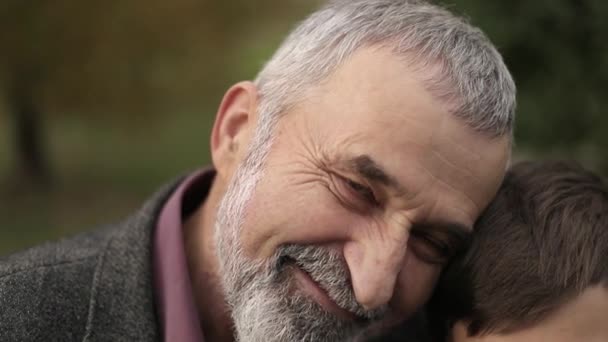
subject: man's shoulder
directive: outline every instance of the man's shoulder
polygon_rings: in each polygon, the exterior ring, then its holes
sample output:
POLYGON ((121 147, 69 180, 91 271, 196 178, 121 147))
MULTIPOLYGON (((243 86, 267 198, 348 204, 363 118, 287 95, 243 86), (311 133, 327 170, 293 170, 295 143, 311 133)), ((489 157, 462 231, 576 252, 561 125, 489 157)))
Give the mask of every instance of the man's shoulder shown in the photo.
POLYGON ((46 269, 61 268, 61 265, 65 265, 75 263, 82 263, 90 259, 97 257, 102 250, 112 231, 112 227, 108 227, 77 235, 73 237, 63 239, 53 242, 47 242, 37 246, 0 258, 0 279, 21 273, 27 273, 36 272, 46 269))
POLYGON ((41 245, 0 259, 0 340, 34 340, 45 339, 49 337, 67 341, 80 340, 84 336, 93 281, 95 273, 113 229, 108 228, 41 245))
POLYGON ((0 341, 87 341, 91 340, 124 341, 158 341, 158 332, 152 284, 152 238, 157 216, 170 194, 179 183, 179 180, 164 186, 139 209, 119 224, 51 243, 47 243, 0 259, 0 341))

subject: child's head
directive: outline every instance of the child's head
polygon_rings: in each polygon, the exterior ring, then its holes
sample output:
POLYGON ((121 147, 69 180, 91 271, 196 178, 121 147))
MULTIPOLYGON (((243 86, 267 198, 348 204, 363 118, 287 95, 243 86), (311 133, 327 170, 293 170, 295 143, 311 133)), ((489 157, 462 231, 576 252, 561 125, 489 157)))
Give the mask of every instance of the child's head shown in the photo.
POLYGON ((608 341, 608 188, 598 177, 576 165, 556 162, 525 162, 512 167, 496 197, 478 221, 471 248, 448 267, 439 285, 431 306, 441 321, 446 323, 453 342, 474 341, 539 341, 543 342, 580 341, 608 341))

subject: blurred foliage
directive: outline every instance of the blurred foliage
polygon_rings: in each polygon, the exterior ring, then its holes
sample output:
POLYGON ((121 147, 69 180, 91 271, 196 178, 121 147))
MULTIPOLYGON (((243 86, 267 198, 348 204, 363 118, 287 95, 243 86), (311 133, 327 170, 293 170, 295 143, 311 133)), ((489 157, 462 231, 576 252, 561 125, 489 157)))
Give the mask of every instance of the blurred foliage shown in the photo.
MULTIPOLYGON (((271 54, 291 27, 322 0, 105 0, 2 0, 0 9, 0 253, 125 215, 161 183, 180 173, 208 162, 208 135, 215 111, 223 93, 230 84, 242 79, 251 79, 271 54), (43 192, 34 177, 51 180, 43 192), (40 155, 33 158, 23 158, 26 154, 40 155)), ((608 117, 602 113, 608 103, 605 87, 608 82, 608 3, 603 0, 549 0, 525 1, 443 0, 446 6, 467 16, 487 33, 502 53, 518 84, 517 155, 569 157, 608 174, 608 117)))
POLYGON ((457 12, 463 13, 484 30, 498 47, 515 78, 518 88, 518 104, 516 132, 518 148, 538 154, 571 157, 608 175, 608 117, 605 112, 608 108, 608 21, 608 2, 601 0, 540 0, 536 1, 514 0, 508 1, 454 0, 449 3, 457 12))
POLYGON ((111 0, 107 1, 43 0, 3 0, 0 7, 0 253, 21 248, 36 241, 55 237, 93 225, 115 220, 131 211, 159 185, 184 172, 208 163, 208 136, 215 111, 223 93, 230 84, 241 79, 252 78, 289 29, 316 5, 316 1, 294 0, 221 1, 217 0, 111 0), (23 157, 23 152, 33 151, 42 155, 36 163, 23 157), (22 139, 19 127, 25 127, 31 139, 22 139), (35 177, 52 178, 44 187, 35 177), (47 163, 45 174, 40 175, 40 163, 47 163))
POLYGON ((0 68, 6 82, 11 82, 27 73, 36 75, 35 94, 41 106, 65 113, 95 112, 129 114, 134 121, 151 112, 197 108, 215 95, 220 94, 227 80, 245 76, 261 63, 262 56, 242 55, 248 53, 270 52, 276 44, 280 35, 285 32, 292 22, 312 6, 302 1, 246 1, 164 0, 88 1, 60 0, 52 1, 4 0, 0 8, 0 43, 4 48, 0 60, 0 68), (260 35, 275 35, 272 40, 260 40, 260 35), (248 45, 251 41, 262 45, 255 49, 248 45))

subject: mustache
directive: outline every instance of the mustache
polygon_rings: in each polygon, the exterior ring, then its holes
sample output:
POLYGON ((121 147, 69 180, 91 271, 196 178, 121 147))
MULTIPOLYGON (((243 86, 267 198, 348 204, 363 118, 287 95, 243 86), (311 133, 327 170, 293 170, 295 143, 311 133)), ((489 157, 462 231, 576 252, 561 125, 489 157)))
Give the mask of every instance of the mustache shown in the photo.
POLYGON ((370 310, 364 308, 357 300, 353 289, 349 270, 342 256, 338 251, 322 246, 308 245, 289 244, 279 247, 276 269, 280 271, 288 262, 292 262, 308 274, 328 295, 339 307, 354 314, 357 318, 363 322, 370 323, 381 320, 388 314, 388 306, 384 305, 378 308, 370 310))

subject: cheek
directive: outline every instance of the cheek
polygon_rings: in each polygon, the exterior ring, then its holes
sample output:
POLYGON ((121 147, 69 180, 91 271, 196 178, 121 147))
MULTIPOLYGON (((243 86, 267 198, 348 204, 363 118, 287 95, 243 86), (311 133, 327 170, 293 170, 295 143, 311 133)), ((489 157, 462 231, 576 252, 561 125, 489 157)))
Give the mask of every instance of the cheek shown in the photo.
POLYGON ((350 228, 356 224, 356 216, 341 206, 329 190, 319 184, 312 184, 307 186, 279 187, 260 183, 247 206, 241 233, 241 242, 246 254, 254 258, 269 258, 280 245, 292 243, 299 244, 327 244, 346 239, 350 228))
POLYGON ((399 274, 398 285, 399 287, 397 291, 396 304, 403 313, 408 316, 412 314, 428 301, 433 291, 442 269, 438 266, 424 263, 408 252, 406 262, 403 271, 399 274))

